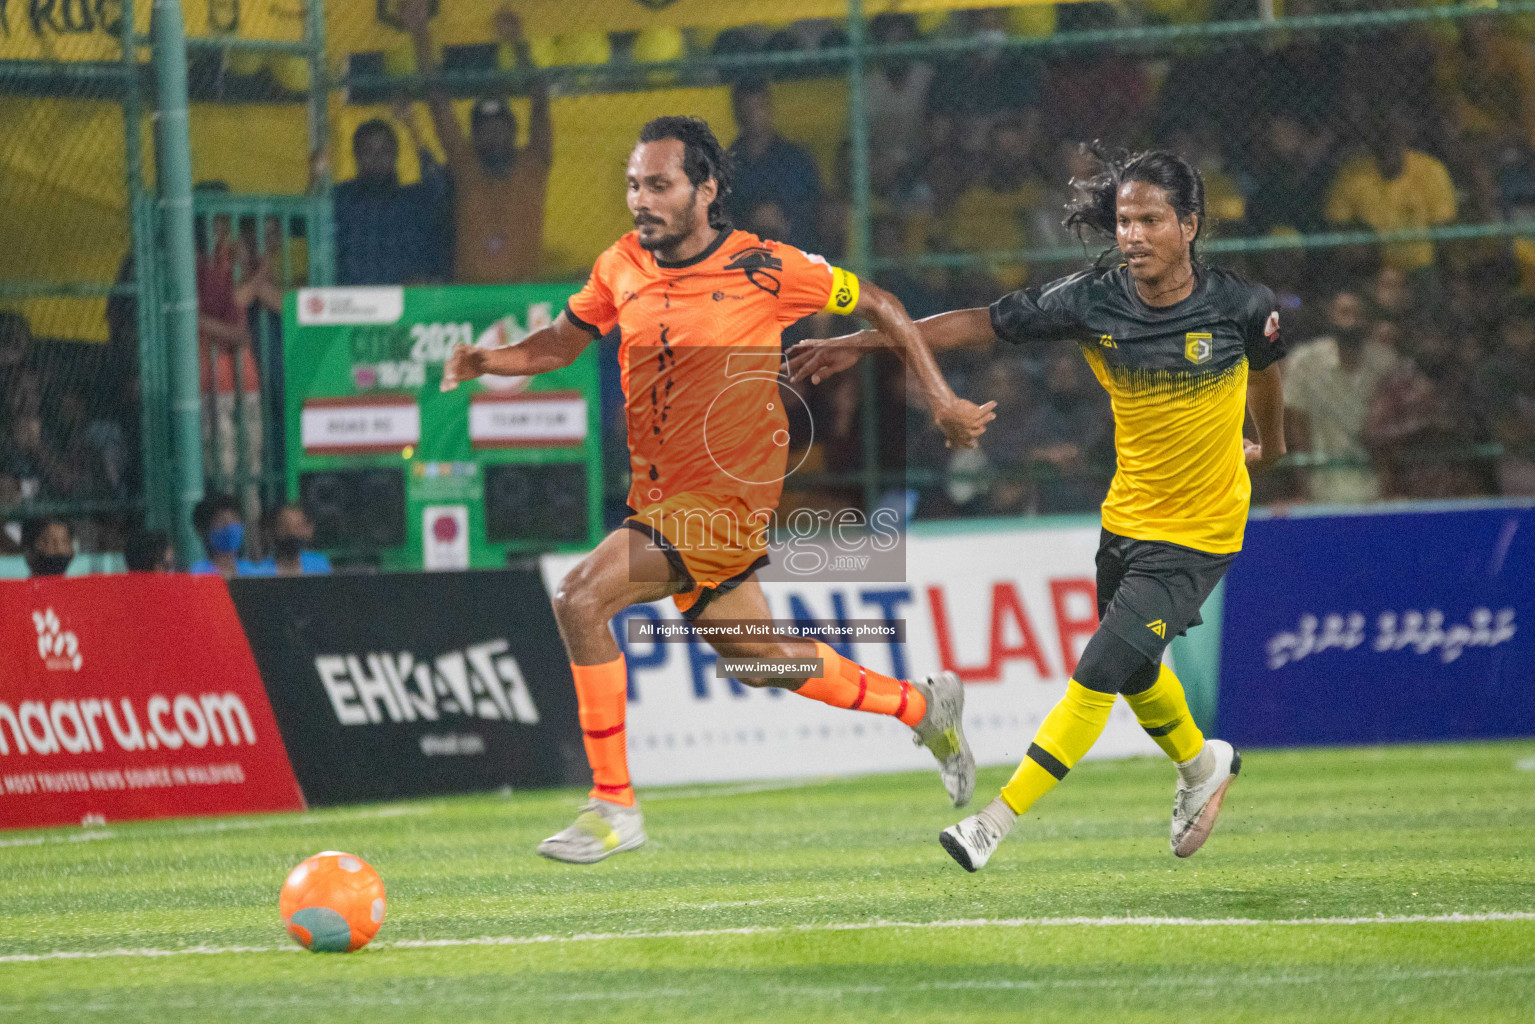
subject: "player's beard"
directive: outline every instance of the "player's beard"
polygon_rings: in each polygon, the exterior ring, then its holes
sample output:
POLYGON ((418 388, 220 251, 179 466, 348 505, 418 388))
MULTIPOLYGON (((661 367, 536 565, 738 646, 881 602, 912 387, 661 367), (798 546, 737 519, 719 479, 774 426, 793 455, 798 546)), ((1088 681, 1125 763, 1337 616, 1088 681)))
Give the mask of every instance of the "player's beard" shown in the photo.
MULTIPOLYGON (((661 234, 647 237, 642 231, 637 239, 641 247, 651 252, 662 251, 674 248, 690 236, 696 228, 697 219, 693 204, 689 203, 673 216, 674 230, 661 234)), ((649 223, 657 223, 660 218, 650 218, 649 223)))

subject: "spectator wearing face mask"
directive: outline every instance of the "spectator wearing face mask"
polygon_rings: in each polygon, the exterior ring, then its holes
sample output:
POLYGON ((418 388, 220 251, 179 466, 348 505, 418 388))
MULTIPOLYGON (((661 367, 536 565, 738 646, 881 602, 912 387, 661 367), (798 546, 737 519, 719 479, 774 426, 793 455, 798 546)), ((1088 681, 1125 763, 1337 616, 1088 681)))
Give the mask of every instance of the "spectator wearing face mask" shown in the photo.
POLYGON ((240 506, 234 497, 226 494, 217 494, 206 497, 195 506, 192 515, 193 526, 202 540, 208 556, 193 563, 189 571, 194 574, 217 574, 227 578, 239 575, 252 575, 254 563, 238 557, 244 546, 245 532, 240 506))
POLYGON ((29 520, 23 524, 21 542, 25 559, 33 577, 63 576, 75 555, 73 531, 64 519, 48 516, 29 520))
POLYGON ((250 565, 250 575, 284 576, 328 574, 333 571, 330 561, 324 553, 306 550, 313 543, 314 527, 302 505, 294 502, 277 507, 266 514, 264 524, 272 541, 273 557, 250 565))

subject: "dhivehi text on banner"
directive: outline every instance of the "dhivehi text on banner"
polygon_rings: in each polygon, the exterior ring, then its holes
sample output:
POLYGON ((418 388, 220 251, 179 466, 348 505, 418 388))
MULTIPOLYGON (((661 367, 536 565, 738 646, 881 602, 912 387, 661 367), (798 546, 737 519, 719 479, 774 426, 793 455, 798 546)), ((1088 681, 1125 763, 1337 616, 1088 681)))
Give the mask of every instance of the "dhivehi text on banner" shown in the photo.
POLYGON ((1404 742, 1535 736, 1535 508, 1505 507, 1464 510, 1357 513, 1254 520, 1247 529, 1245 549, 1228 574, 1222 642, 1218 727, 1223 738, 1255 746, 1404 742))

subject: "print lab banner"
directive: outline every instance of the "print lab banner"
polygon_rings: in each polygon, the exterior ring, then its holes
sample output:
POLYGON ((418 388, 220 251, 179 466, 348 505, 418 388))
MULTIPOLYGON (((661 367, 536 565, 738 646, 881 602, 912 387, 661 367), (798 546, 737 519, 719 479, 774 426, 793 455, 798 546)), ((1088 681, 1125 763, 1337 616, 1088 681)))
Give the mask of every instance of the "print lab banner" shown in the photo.
POLYGON ((408 796, 559 785, 586 780, 572 679, 540 577, 530 569, 485 571, 321 576, 235 580, 229 584, 307 801, 324 805, 408 796))
POLYGON ((1254 745, 1357 743, 1535 735, 1535 510, 1526 507, 1475 510, 1343 515, 1253 521, 1248 527, 1245 550, 1228 575, 1222 645, 1219 721, 1222 737, 1254 745))
MULTIPOLYGON (((905 583, 776 582, 763 585, 774 618, 793 620, 905 620, 906 643, 858 642, 831 645, 871 668, 900 677, 922 676, 949 667, 966 680, 966 729, 981 764, 1017 763, 1042 718, 1064 692, 1067 680, 1096 624, 1093 568, 1099 530, 1094 527, 973 530, 946 536, 909 535, 905 583)), ((777 689, 751 689, 715 676, 715 653, 707 644, 691 638, 684 642, 626 642, 630 692, 627 726, 632 776, 639 785, 795 777, 933 768, 931 755, 911 743, 911 730, 892 718, 833 708, 777 689)), ((1090 757, 1156 754, 1157 749, 1121 702, 1090 757)), ((615 620, 624 639, 629 617, 676 624, 682 619, 670 601, 631 607, 615 620)), ((542 566, 550 592, 580 556, 546 556, 542 566)))
POLYGON ((223 582, 215 577, 135 575, 43 579, 0 583, 0 828, 60 825, 159 817, 294 810, 304 807, 256 667, 223 582))

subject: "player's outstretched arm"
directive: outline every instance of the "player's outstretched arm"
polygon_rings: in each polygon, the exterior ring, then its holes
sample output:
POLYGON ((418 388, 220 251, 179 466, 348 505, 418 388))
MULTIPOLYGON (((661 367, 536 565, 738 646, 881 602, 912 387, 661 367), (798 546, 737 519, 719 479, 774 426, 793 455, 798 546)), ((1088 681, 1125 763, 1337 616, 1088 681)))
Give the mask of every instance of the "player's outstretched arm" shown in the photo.
POLYGON ((872 324, 876 331, 893 341, 909 372, 913 374, 938 427, 945 435, 947 445, 952 448, 974 448, 989 422, 995 418, 995 402, 980 406, 956 396, 939 370, 923 331, 910 318, 900 301, 884 289, 865 283, 862 288, 854 312, 872 324))
POLYGON ((1280 364, 1276 362, 1262 370, 1251 373, 1248 380, 1247 403, 1255 424, 1258 437, 1257 443, 1244 439, 1245 458, 1250 470, 1269 469, 1287 453, 1284 426, 1284 408, 1280 364))
MULTIPOLYGON (((788 351, 791 379, 796 382, 807 379, 816 384, 854 365, 867 350, 882 348, 899 348, 898 344, 878 328, 828 339, 811 339, 800 342, 788 351)), ((996 338, 987 307, 944 312, 914 323, 930 352, 991 344, 996 338)))
POLYGON ((516 344, 497 349, 487 349, 461 344, 455 346, 445 364, 441 388, 445 392, 455 389, 459 383, 487 374, 506 376, 529 376, 554 370, 570 365, 593 340, 591 333, 571 322, 563 310, 552 325, 535 332, 516 344))

